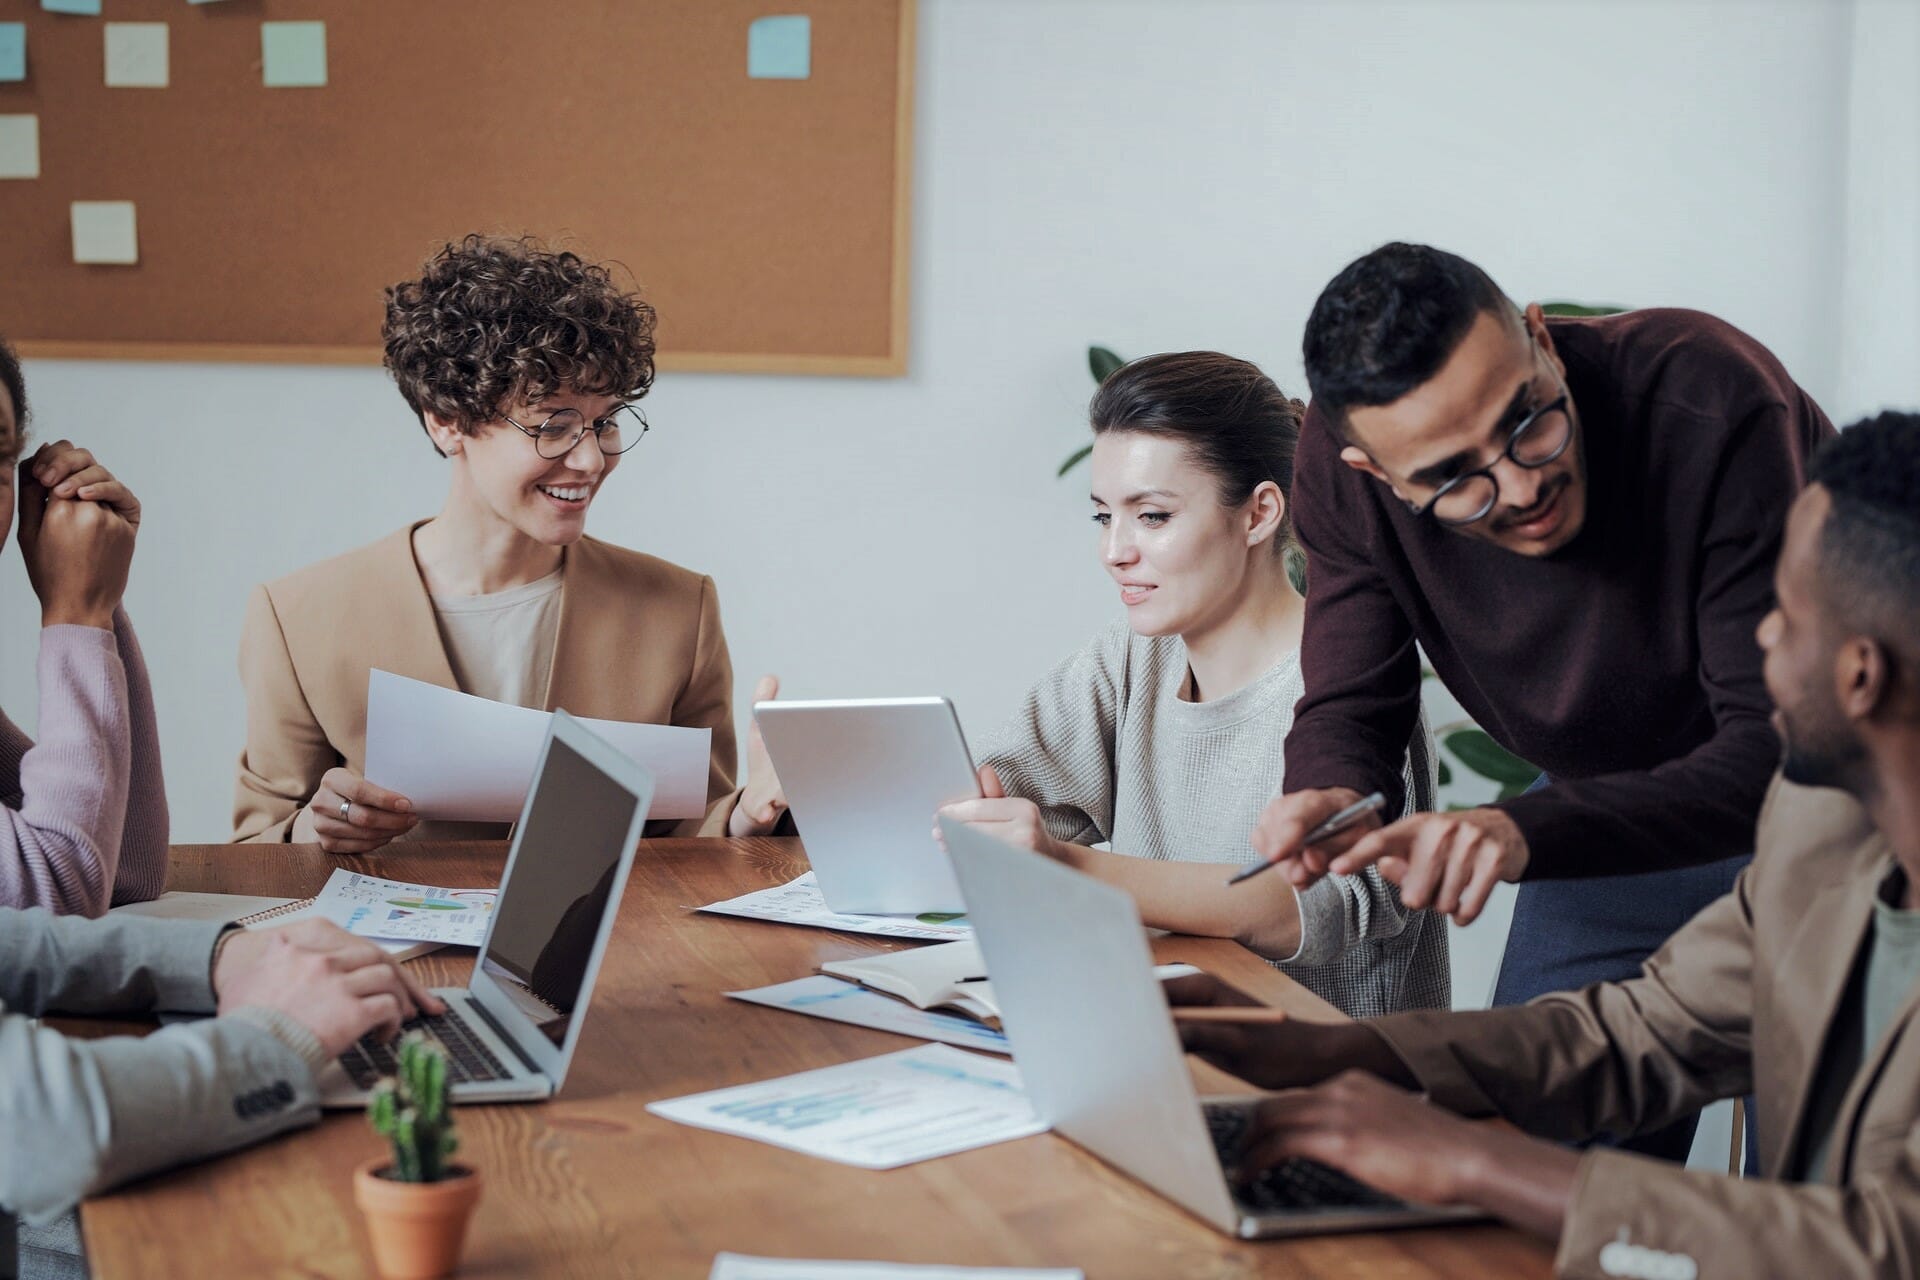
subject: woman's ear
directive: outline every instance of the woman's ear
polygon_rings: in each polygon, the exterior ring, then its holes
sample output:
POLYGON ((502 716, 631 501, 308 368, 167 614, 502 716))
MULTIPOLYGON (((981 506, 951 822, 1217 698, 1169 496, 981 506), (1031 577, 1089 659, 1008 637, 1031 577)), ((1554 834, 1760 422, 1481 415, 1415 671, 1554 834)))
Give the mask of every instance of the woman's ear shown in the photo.
POLYGON ((422 423, 436 448, 445 456, 452 456, 463 452, 465 436, 454 421, 429 410, 422 413, 422 423))
POLYGON ((1275 481, 1267 480, 1257 486, 1248 503, 1248 517, 1247 544, 1251 547, 1278 537, 1284 528, 1288 510, 1286 498, 1275 481))

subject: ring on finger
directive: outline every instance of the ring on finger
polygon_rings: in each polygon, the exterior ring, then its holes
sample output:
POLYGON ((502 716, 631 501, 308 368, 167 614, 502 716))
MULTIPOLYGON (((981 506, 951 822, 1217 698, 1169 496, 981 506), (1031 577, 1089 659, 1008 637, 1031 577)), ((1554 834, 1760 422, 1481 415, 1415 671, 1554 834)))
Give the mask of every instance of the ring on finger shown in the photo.
POLYGON ((339 809, 339 817, 342 822, 348 825, 352 825, 350 815, 351 800, 342 799, 339 809))

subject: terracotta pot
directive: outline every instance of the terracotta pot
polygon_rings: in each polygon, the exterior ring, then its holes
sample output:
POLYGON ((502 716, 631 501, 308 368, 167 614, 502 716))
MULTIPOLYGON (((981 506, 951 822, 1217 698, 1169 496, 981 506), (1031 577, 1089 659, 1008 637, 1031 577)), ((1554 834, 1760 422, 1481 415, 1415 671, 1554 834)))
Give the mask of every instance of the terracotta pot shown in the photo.
POLYGON ((389 1280, 424 1280, 451 1275, 459 1263, 468 1221, 481 1193, 483 1179, 478 1171, 462 1166, 452 1166, 453 1176, 436 1183, 406 1183, 382 1178, 379 1173, 392 1167, 390 1160, 382 1157, 359 1166, 354 1175, 354 1199, 364 1215, 378 1271, 389 1280))

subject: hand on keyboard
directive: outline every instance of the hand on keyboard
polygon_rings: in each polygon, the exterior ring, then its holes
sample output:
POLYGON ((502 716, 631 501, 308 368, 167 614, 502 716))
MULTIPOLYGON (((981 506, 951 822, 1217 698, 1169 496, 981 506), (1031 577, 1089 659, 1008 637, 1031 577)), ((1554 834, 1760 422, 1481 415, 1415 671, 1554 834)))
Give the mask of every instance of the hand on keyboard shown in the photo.
POLYGON ((223 937, 213 970, 213 984, 221 1014, 247 1005, 274 1009, 314 1032, 329 1054, 337 1055, 372 1030, 391 1037, 405 1021, 422 1012, 440 1014, 446 1007, 374 944, 323 920, 304 920, 289 925, 256 931, 236 930, 223 937))

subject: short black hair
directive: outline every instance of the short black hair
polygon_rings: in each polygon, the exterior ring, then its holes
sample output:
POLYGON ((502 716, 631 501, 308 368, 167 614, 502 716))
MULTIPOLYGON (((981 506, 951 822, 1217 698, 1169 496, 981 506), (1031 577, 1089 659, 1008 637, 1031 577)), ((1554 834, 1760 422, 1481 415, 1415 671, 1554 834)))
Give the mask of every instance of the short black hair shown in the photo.
POLYGON ((9 395, 13 406, 16 432, 19 438, 24 439, 30 416, 30 411, 26 395, 23 372, 17 355, 4 337, 0 335, 0 388, 4 388, 9 395))
POLYGON ((1427 381, 1438 371, 1482 313, 1518 315, 1514 305, 1483 270, 1460 256, 1425 245, 1396 242, 1381 246, 1346 266, 1321 292, 1308 319, 1303 340, 1304 363, 1313 400, 1331 423, 1344 432, 1349 407, 1390 404, 1427 381))
MULTIPOLYGON (((1816 450, 1809 464, 1809 479, 1826 489, 1832 504, 1821 532, 1820 556, 1823 582, 1845 625, 1860 629, 1912 659, 1920 659, 1920 413, 1886 411, 1848 427, 1816 450)), ((1920 691, 1920 671, 1908 671, 1908 681, 1920 691)))

